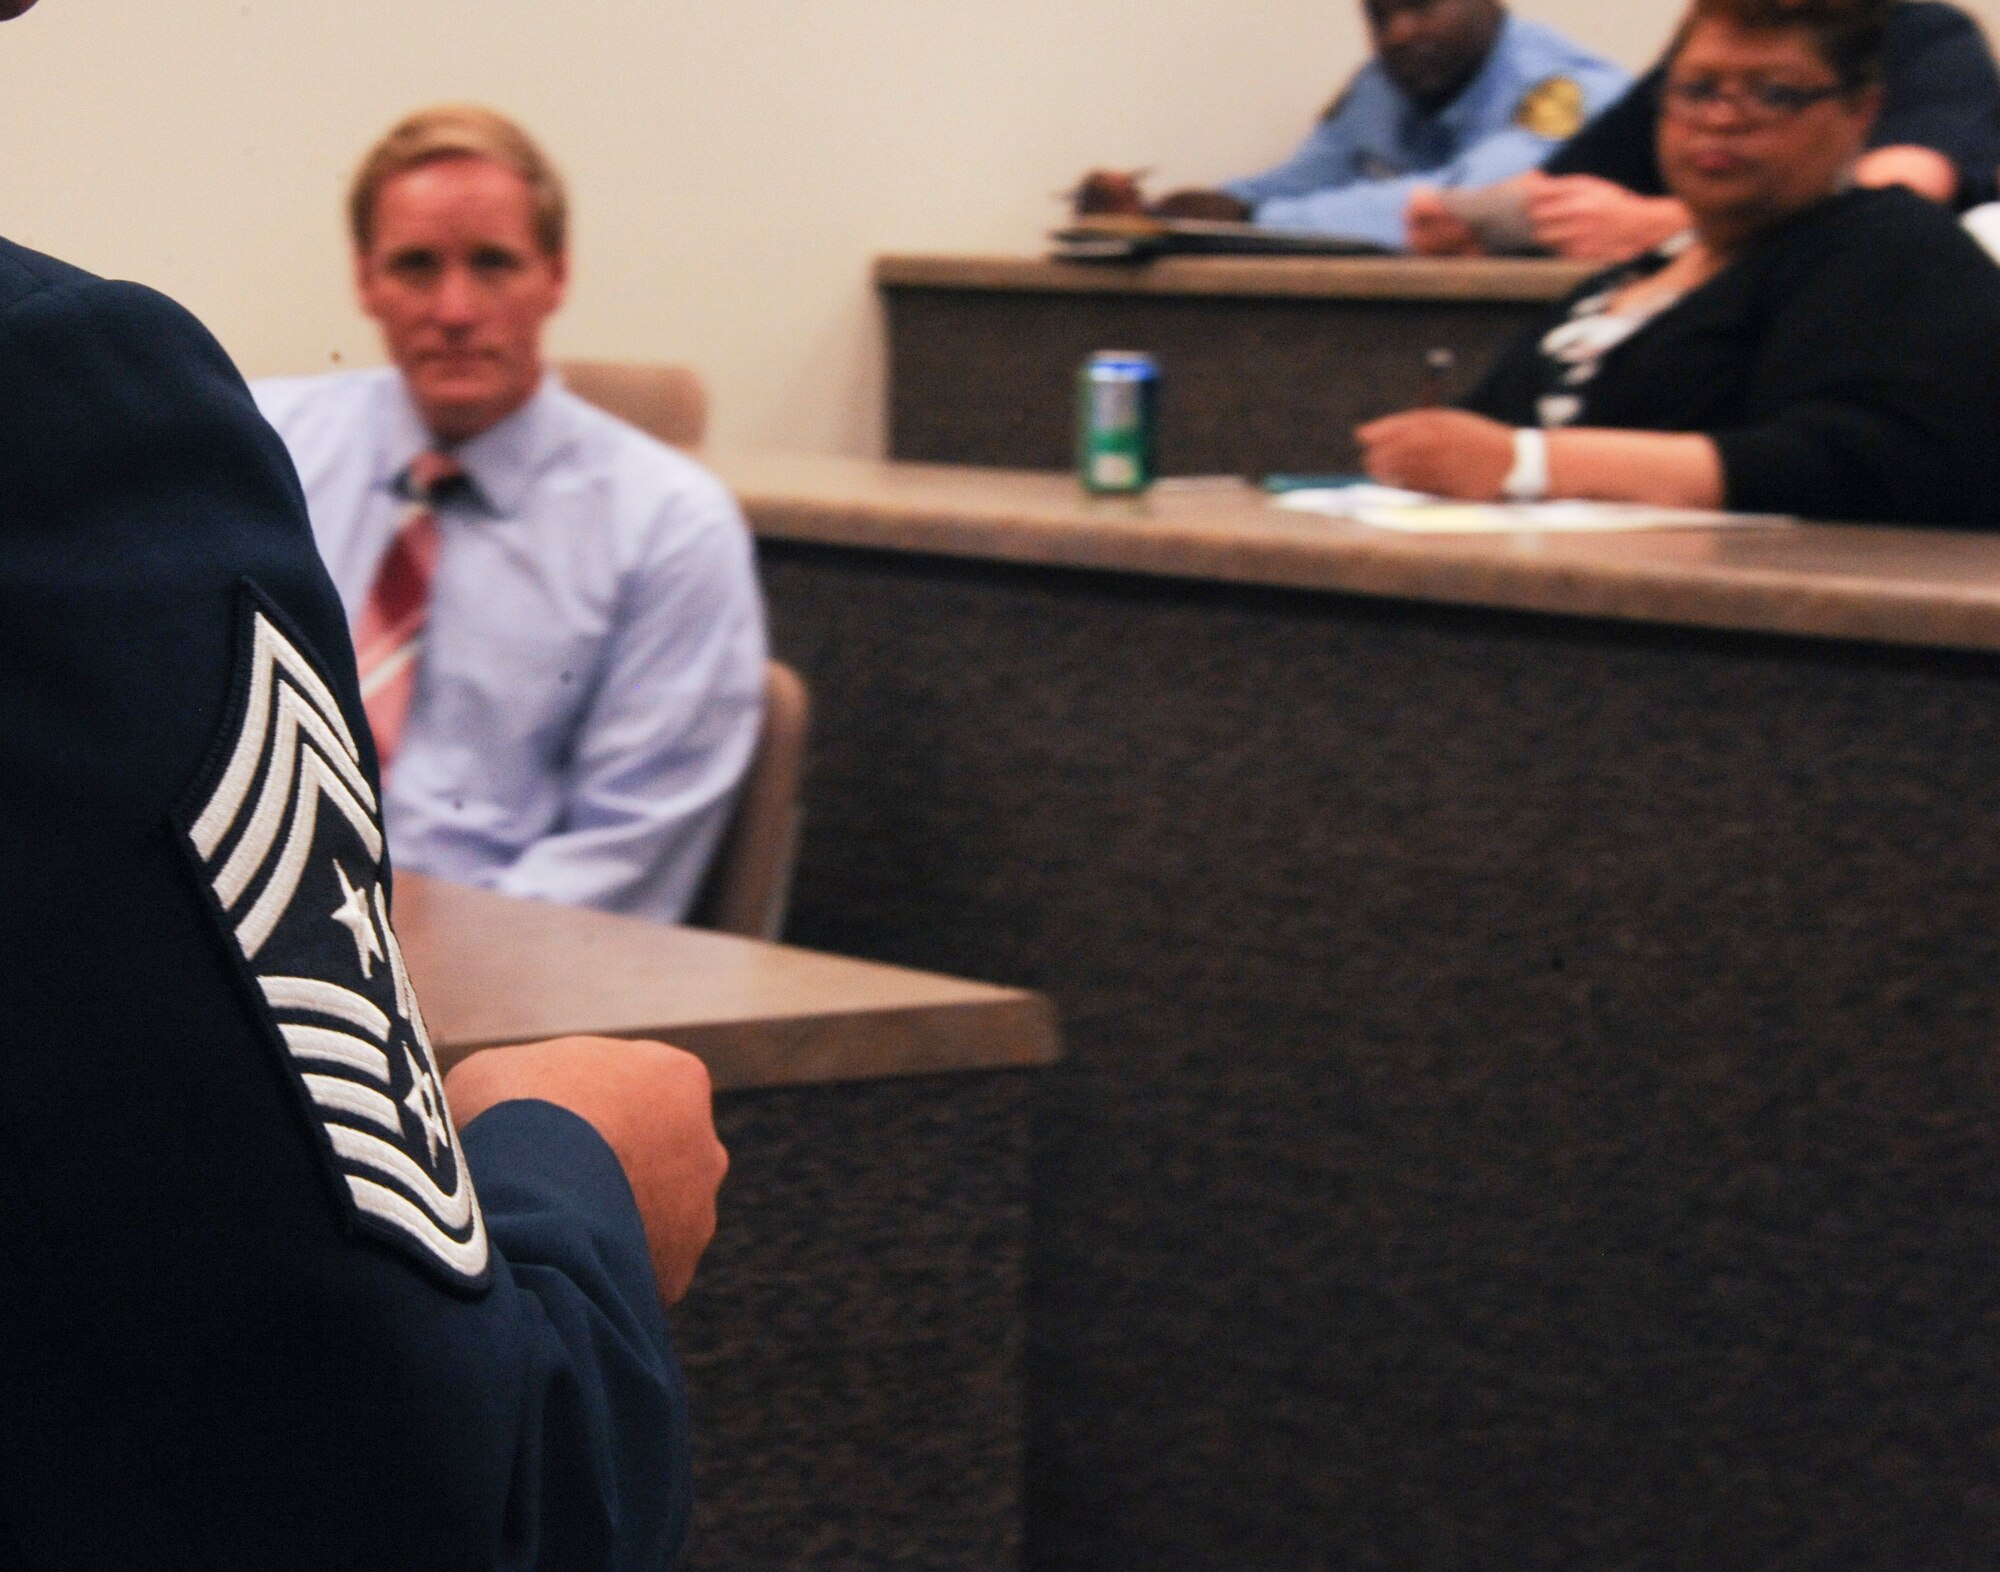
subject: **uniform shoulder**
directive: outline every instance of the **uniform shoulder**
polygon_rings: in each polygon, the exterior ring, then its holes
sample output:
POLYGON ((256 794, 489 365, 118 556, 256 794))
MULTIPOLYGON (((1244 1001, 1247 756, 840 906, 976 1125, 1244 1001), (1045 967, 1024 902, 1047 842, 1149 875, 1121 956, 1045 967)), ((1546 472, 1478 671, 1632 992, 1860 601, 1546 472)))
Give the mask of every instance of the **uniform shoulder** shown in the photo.
POLYGON ((70 288, 101 282, 91 273, 0 238, 0 313, 10 309, 19 301, 52 288, 70 288))
POLYGON ((1402 103, 1400 92, 1393 86, 1378 59, 1371 58, 1352 74, 1320 114, 1321 123, 1330 122, 1350 113, 1366 114, 1402 103))
POLYGON ((195 317, 171 299, 137 283, 104 280, 61 264, 24 263, 16 250, 7 257, 34 280, 0 305, 0 442, 10 481, 68 492, 122 445, 194 429, 206 419, 255 422, 246 388, 228 355, 195 317), (59 478, 65 469, 76 471, 70 482, 59 478))
POLYGON ((1973 38, 1984 44, 1984 35, 1978 22, 1960 7, 1943 0, 1903 0, 1889 9, 1887 47, 1893 51, 1909 50, 1942 40, 1957 37, 1973 38))
POLYGON ((1631 80, 1622 67, 1577 45, 1548 25, 1509 15, 1498 47, 1506 50, 1501 79, 1514 102, 1512 124, 1548 140, 1561 142, 1577 134, 1589 120, 1623 93, 1631 80))
POLYGON ((1612 70, 1625 77, 1627 73, 1607 58, 1577 43, 1550 25, 1511 13, 1505 22, 1498 47, 1507 49, 1516 68, 1526 75, 1546 75, 1553 71, 1612 70))
POLYGON ((108 280, 48 257, 0 241, 0 328, 16 340, 16 353, 22 341, 79 331, 86 322, 114 330, 128 326, 148 332, 171 332, 220 352, 199 322, 178 303, 152 289, 136 283, 108 280))

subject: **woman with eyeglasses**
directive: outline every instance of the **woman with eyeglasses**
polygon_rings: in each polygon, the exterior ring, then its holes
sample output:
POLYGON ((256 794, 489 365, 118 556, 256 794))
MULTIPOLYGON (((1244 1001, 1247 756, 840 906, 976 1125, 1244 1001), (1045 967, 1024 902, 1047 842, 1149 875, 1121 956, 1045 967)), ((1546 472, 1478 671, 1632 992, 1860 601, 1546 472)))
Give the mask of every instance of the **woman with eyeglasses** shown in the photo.
POLYGON ((1884 0, 1695 0, 1669 54, 1657 136, 1662 173, 1693 219, 1689 231, 1585 284, 1559 311, 1556 322, 1513 346, 1457 410, 1417 410, 1371 423, 1358 431, 1370 475, 1387 483, 1469 500, 1569 497, 1792 514, 1808 518, 2000 527, 2000 272, 1944 209, 1903 189, 1852 189, 1848 180, 1879 106, 1884 0))

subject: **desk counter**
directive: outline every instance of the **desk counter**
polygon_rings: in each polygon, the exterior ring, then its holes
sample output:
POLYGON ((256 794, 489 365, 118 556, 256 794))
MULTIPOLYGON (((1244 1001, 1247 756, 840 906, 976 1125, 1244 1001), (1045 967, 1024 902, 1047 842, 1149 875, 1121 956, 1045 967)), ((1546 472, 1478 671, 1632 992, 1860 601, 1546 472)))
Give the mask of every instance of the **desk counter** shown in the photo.
POLYGON ((1255 489, 1159 491, 1141 498, 1091 498, 1067 475, 777 455, 721 455, 713 463, 739 495, 760 538, 786 541, 1588 617, 1931 647, 2000 651, 2000 535, 1820 525, 1620 533, 1423 536, 1398 534, 1277 508, 1255 489))
POLYGON ((665 1037, 702 1055, 716 1080, 716 1123, 732 1157, 716 1237, 688 1298, 674 1310, 675 1335, 696 1413, 697 1509, 685 1566, 692 1572, 765 1572, 777 1566, 867 1572, 898 1564, 1016 1572, 1021 1554, 1022 1344, 1030 1072, 1056 1055, 1048 1001, 1017 990, 509 897, 406 874, 396 879, 395 923, 439 1053, 448 1061, 482 1045, 574 1033, 665 1037))
POLYGON ((887 314, 890 452, 897 459, 1052 469, 1071 463, 1075 371, 1088 353, 1109 348, 1146 350, 1159 360, 1166 380, 1160 427, 1161 461, 1170 473, 1254 473, 1351 468, 1350 428, 1370 417, 1463 390, 1502 347, 1587 274, 1574 264, 1538 260, 1375 258, 1188 258, 1112 266, 1002 257, 892 256, 879 259, 874 278, 887 314), (1425 372, 1426 356, 1448 350, 1457 367, 1440 379, 1425 372))
POLYGON ((706 1060, 719 1090, 845 1082, 892 1076, 1035 1067, 1057 1058, 1057 1030, 1048 1000, 1023 991, 731 936, 512 898, 411 874, 397 879, 396 923, 441 1059, 448 1063, 477 1048, 571 1034, 664 1038, 706 1060))
POLYGON ((1129 1567, 1980 1567, 2000 1542, 2000 1268, 2000 835, 2000 538, 1862 529, 1465 539, 1390 536, 1270 511, 1253 496, 1188 495, 1089 505, 1060 477, 724 458, 758 531, 776 648, 813 686, 815 747, 791 935, 801 942, 1039 989, 1062 1009, 1066 1058, 1036 1079, 1027 1359, 1030 1572, 1120 1572, 1129 1567))
POLYGON ((1545 305, 1562 297, 1592 271, 1586 265, 1530 259, 1445 260, 1390 257, 1242 257, 1170 258, 1139 264, 1080 263, 1007 256, 895 255, 878 258, 873 279, 879 290, 964 290, 1019 293, 1160 295, 1199 298, 1437 301, 1545 305))

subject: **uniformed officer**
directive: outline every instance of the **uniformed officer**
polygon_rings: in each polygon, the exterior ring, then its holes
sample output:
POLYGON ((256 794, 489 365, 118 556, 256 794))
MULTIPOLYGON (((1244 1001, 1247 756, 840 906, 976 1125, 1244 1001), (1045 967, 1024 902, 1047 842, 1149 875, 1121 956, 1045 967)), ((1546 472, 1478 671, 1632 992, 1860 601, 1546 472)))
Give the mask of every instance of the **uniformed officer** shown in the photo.
MULTIPOLYGON (((375 766, 340 605, 314 551, 292 466, 223 352, 193 319, 166 299, 0 242, 0 899, 5 915, 0 1181, 0 1567, 365 1569, 656 1568, 669 1564, 689 1515, 686 1407, 661 1302, 682 1292, 712 1229, 722 1156, 699 1063, 666 1047, 573 1040, 476 1054, 442 1083, 392 930, 375 766)), ((0 0, 4 20, 33 0, 0 0)))
MULTIPOLYGON (((1271 170, 1210 190, 1175 191, 1150 210, 1163 217, 1253 221, 1266 227, 1337 235, 1397 250, 1406 243, 1406 211, 1414 195, 1428 188, 1489 185, 1532 168, 1624 90, 1628 77, 1618 66, 1582 50, 1545 26, 1510 16, 1498 0, 1362 0, 1376 56, 1350 81, 1294 155, 1271 170)), ((1086 177, 1085 191, 1103 190, 1102 177, 1086 177)))

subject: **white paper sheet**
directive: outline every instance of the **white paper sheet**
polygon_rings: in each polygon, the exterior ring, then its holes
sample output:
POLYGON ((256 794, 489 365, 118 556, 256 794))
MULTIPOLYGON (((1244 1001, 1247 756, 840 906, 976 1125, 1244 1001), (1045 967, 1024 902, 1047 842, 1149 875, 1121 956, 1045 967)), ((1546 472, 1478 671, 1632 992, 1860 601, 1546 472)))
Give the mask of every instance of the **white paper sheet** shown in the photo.
POLYGON ((1274 497, 1274 506, 1356 522, 1370 527, 1404 533, 1437 534, 1488 534, 1590 532, 1701 528, 1773 527, 1795 522, 1783 516, 1579 501, 1514 504, 1485 504, 1456 502, 1386 487, 1359 485, 1344 487, 1295 491, 1274 497))

